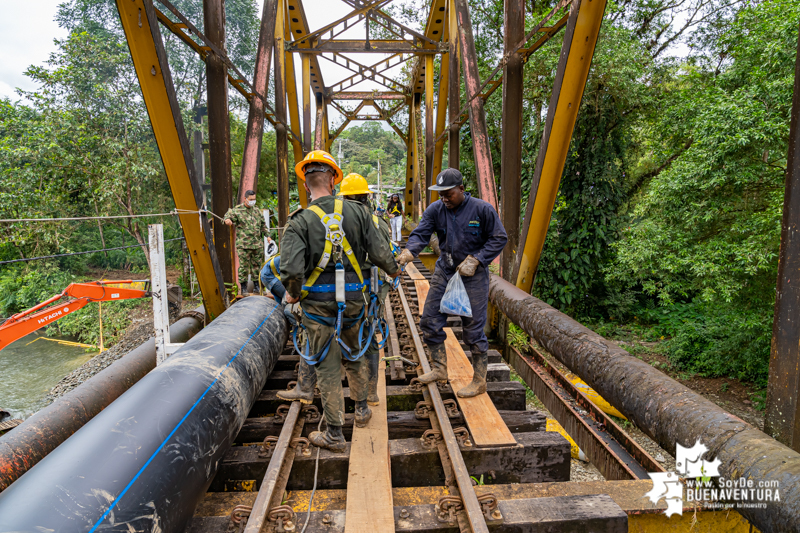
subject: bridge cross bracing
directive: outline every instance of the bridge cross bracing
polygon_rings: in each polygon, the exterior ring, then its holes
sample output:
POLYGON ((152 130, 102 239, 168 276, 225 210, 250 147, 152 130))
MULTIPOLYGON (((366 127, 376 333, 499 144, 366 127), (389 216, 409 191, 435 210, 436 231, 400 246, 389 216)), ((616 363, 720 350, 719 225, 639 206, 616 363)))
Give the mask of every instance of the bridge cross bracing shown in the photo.
MULTIPOLYGON (((289 214, 289 181, 296 179, 288 166, 290 145, 296 162, 312 149, 327 149, 352 121, 375 120, 386 122, 408 147, 404 196, 406 211, 415 221, 437 194, 428 187, 443 166, 459 167, 460 128, 469 125, 478 195, 498 208, 511 237, 502 259, 502 276, 529 290, 542 247, 605 7, 605 0, 563 0, 526 34, 523 0, 506 1, 505 47, 494 70, 481 80, 467 0, 430 0, 424 30, 416 31, 387 12, 392 0, 342 0, 350 12, 312 30, 302 0, 264 0, 254 75, 251 81, 234 65, 225 52, 224 0, 204 0, 204 34, 168 0, 117 0, 117 4, 175 201, 194 210, 203 205, 202 179, 194 168, 163 45, 162 28, 176 35, 207 62, 208 116, 212 211, 220 217, 233 204, 227 93, 229 86, 239 92, 250 104, 238 193, 257 188, 258 166, 265 119, 276 129, 278 220, 282 227, 289 214), (534 181, 520 236, 516 228, 520 227, 520 177, 522 97, 522 70, 527 59, 549 40, 563 35, 563 44, 534 181), (503 85, 502 191, 509 204, 499 202, 483 104, 503 85), (329 65, 346 74, 339 79, 324 79, 323 72, 329 65), (332 114, 339 113, 344 121, 333 131, 330 126, 332 114), (268 80, 273 79, 275 100, 269 101, 268 80), (442 164, 445 142, 449 142, 447 165, 442 164), (397 73, 404 66, 411 73, 404 80, 397 73), (302 79, 299 90, 294 77, 302 79)), ((234 283, 235 248, 231 228, 202 219, 202 231, 187 238, 206 305, 214 317, 226 307, 225 285, 234 283)), ((297 188, 301 205, 307 205, 303 186, 297 188)), ((182 222, 183 228, 199 225, 188 216, 182 222)))

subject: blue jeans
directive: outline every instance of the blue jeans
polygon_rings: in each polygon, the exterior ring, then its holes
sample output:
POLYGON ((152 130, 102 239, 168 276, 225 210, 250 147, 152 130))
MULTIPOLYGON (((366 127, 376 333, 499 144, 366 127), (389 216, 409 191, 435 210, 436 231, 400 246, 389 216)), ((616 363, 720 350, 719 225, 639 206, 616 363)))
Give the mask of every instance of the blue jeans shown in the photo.
POLYGON ((268 263, 262 269, 260 273, 261 285, 271 292, 277 302, 281 302, 286 291, 280 280, 275 276, 268 263))
MULTIPOLYGON (((463 328, 463 342, 478 352, 488 352, 488 340, 484 332, 487 316, 489 288, 489 270, 479 265, 474 276, 462 278, 469 298, 473 317, 461 317, 463 328)), ((442 344, 447 337, 443 330, 447 324, 447 315, 441 313, 439 309, 441 300, 445 292, 448 282, 454 274, 446 275, 441 268, 437 267, 431 279, 429 292, 424 307, 423 315, 420 321, 420 327, 427 345, 442 344)))

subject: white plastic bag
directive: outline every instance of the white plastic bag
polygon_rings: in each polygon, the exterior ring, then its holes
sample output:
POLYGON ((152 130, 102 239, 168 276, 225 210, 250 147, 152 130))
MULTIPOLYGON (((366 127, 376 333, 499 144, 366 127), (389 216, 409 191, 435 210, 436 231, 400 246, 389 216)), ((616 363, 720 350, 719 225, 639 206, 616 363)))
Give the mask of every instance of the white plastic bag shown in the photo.
POLYGON ((444 314, 455 315, 467 317, 472 317, 472 313, 469 298, 460 275, 457 271, 448 283, 446 290, 441 300, 440 307, 440 312, 444 314))

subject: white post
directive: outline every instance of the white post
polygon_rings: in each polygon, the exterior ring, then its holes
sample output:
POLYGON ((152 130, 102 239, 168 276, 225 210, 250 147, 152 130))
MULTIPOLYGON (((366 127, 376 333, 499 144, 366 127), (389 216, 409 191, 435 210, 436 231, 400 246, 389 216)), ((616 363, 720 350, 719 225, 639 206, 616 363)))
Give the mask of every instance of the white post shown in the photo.
MULTIPOLYGON (((270 229, 270 223, 269 210, 265 208, 262 212, 268 232, 270 229)), ((264 253, 265 261, 269 256, 268 251, 269 247, 268 244, 269 242, 266 236, 264 239, 264 253)))
POLYGON ((151 264, 151 290, 153 297, 153 312, 156 354, 156 364, 159 365, 182 344, 171 344, 169 329, 169 314, 166 271, 166 260, 164 247, 163 224, 151 224, 149 228, 149 245, 151 264))
POLYGON ((160 364, 167 358, 166 346, 170 341, 168 327, 169 323, 168 306, 166 284, 165 260, 162 224, 149 225, 149 244, 151 264, 151 289, 153 296, 153 313, 155 336, 156 358, 156 365, 160 364))

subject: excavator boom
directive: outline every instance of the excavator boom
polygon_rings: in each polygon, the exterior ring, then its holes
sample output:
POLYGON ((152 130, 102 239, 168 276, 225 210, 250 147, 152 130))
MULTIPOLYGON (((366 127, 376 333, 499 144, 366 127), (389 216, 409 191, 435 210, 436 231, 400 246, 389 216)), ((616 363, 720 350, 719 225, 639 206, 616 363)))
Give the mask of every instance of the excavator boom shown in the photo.
POLYGON ((114 286, 124 284, 130 284, 131 280, 121 281, 101 281, 89 283, 72 283, 61 293, 25 311, 12 316, 0 326, 0 350, 17 340, 55 321, 84 307, 91 302, 98 301, 110 301, 141 298, 149 295, 149 291, 114 286), (64 298, 70 298, 69 300, 50 306, 64 298))

